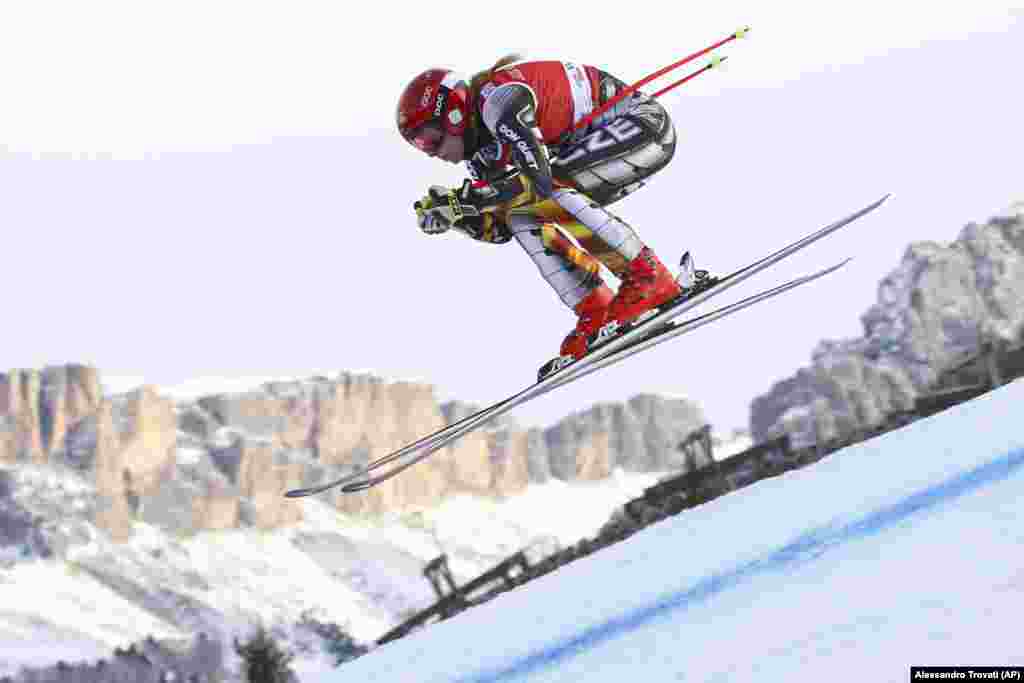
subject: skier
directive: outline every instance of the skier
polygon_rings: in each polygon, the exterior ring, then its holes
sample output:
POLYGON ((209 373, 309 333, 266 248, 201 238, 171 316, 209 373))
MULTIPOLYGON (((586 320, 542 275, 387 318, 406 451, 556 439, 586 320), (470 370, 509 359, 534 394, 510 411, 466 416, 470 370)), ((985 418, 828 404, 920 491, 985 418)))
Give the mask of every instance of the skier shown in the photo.
POLYGON ((401 136, 422 152, 451 163, 466 162, 470 177, 457 190, 433 186, 426 197, 415 203, 419 228, 427 234, 439 234, 455 228, 484 243, 503 243, 516 239, 561 299, 579 318, 560 346, 561 359, 579 359, 588 352, 589 338, 607 323, 627 324, 646 312, 680 296, 692 277, 692 264, 684 263, 683 288, 631 226, 604 208, 642 186, 647 178, 668 164, 675 151, 675 131, 667 112, 656 100, 636 91, 577 129, 575 125, 627 87, 622 81, 596 67, 561 61, 520 61, 512 54, 468 80, 447 69, 430 69, 418 75, 402 92, 395 115, 401 136), (614 294, 599 274, 602 263, 622 282, 614 294))

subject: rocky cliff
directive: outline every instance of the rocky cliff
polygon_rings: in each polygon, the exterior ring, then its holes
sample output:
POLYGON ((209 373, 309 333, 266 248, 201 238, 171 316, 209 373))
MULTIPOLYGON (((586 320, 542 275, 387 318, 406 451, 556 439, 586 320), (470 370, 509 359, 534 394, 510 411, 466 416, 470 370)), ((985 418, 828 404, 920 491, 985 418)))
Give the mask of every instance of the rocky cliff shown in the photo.
POLYGON ((890 412, 911 408, 917 395, 934 384, 940 372, 964 354, 977 350, 981 342, 1013 343, 1021 339, 1024 328, 1024 205, 1018 203, 1003 215, 996 216, 983 225, 968 224, 953 243, 919 242, 909 246, 899 266, 879 283, 877 301, 861 318, 865 334, 859 338, 821 342, 812 354, 812 364, 774 385, 766 394, 755 398, 750 407, 750 431, 756 442, 788 432, 798 445, 808 445, 879 424, 890 412))
MULTIPOLYGON (((102 396, 98 371, 80 364, 0 374, 0 464, 54 465, 73 469, 95 487, 95 504, 90 506, 90 518, 116 539, 127 539, 134 519, 180 534, 241 526, 271 528, 301 520, 301 504, 281 496, 285 490, 335 477, 475 411, 477 407, 459 402, 439 404, 430 385, 410 382, 387 382, 373 375, 344 373, 334 378, 316 377, 298 381, 268 383, 244 393, 209 395, 194 401, 175 402, 148 386, 124 395, 102 396)), ((435 504, 449 495, 464 493, 499 497, 523 491, 531 482, 604 478, 617 467, 636 472, 686 467, 677 456, 674 446, 705 422, 699 408, 687 401, 639 395, 622 404, 602 404, 567 418, 549 429, 523 429, 509 418, 494 421, 401 476, 365 493, 328 498, 342 512, 366 515, 435 504)))

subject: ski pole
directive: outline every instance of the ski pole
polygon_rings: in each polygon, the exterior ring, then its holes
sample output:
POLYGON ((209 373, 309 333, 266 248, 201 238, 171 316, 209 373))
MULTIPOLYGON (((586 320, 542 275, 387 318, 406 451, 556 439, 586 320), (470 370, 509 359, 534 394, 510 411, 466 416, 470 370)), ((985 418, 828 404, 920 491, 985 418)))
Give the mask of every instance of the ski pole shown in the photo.
POLYGON ((716 56, 706 65, 683 78, 665 87, 652 95, 652 98, 656 98, 677 87, 687 82, 700 74, 712 69, 717 68, 727 59, 727 56, 716 57, 716 56))
POLYGON ((574 129, 580 129, 587 125, 595 118, 627 96, 649 82, 667 73, 712 51, 733 40, 744 37, 751 27, 744 27, 725 38, 697 52, 693 53, 674 63, 662 68, 631 85, 618 93, 603 105, 583 118, 575 125, 574 129))

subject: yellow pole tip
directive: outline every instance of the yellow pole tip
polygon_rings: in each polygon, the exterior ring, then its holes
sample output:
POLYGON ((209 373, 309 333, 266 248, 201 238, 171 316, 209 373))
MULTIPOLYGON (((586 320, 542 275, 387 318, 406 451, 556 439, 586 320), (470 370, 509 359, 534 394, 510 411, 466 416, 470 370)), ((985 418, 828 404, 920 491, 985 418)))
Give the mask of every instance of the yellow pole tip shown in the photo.
POLYGON ((735 38, 742 38, 746 37, 746 34, 751 30, 749 26, 739 29, 735 34, 735 38))

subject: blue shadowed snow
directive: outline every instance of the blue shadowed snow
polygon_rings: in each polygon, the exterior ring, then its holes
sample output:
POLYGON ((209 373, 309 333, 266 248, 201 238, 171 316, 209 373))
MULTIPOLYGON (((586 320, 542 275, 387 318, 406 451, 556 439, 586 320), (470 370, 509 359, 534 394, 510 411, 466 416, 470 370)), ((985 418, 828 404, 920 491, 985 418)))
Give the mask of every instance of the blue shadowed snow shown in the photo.
POLYGON ((910 665, 1024 665, 1024 651, 1018 635, 1024 608, 1024 436, 1017 414, 1024 400, 1024 382, 1016 382, 969 403, 834 454, 809 467, 766 480, 669 519, 468 612, 383 647, 323 677, 321 681, 529 681, 796 680, 907 680, 910 665))
POLYGON ((710 576, 691 589, 677 594, 621 617, 587 629, 566 641, 530 655, 501 670, 479 674, 466 679, 467 683, 484 683, 516 679, 543 667, 557 666, 560 661, 614 638, 620 633, 638 628, 673 611, 684 610, 693 603, 707 600, 756 574, 774 571, 783 571, 793 564, 813 561, 831 548, 883 531, 888 527, 936 506, 951 502, 964 493, 1008 477, 1024 464, 1024 450, 1019 450, 993 462, 980 466, 953 479, 908 497, 902 501, 838 528, 821 528, 812 530, 767 556, 726 573, 710 576))

